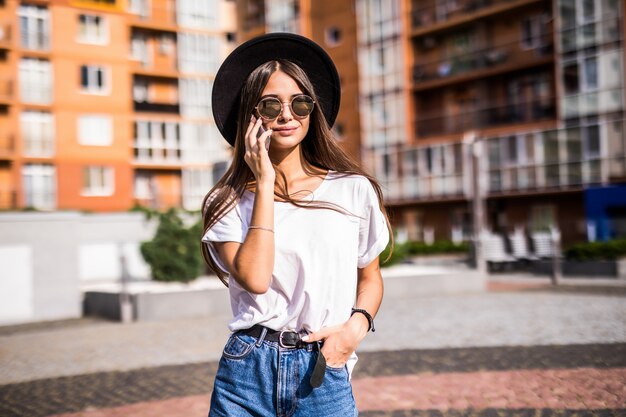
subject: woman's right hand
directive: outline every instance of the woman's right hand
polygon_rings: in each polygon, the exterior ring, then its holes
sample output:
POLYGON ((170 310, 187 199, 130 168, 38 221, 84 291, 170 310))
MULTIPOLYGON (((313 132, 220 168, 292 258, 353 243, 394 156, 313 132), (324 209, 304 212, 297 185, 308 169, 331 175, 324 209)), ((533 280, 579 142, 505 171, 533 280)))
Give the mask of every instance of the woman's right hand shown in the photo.
POLYGON ((257 135, 262 124, 262 120, 252 116, 246 132, 245 141, 246 150, 244 158, 254 175, 258 184, 265 183, 273 185, 275 180, 275 172, 267 151, 266 142, 272 134, 272 130, 270 129, 264 132, 257 138, 257 135))

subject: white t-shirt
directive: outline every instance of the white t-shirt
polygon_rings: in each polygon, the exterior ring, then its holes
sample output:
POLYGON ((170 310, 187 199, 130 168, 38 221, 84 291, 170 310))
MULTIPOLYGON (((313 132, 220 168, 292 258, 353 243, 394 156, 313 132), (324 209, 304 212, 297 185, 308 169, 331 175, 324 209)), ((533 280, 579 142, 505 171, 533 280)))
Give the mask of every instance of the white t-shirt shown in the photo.
MULTIPOLYGON (((231 331, 249 328, 258 323, 275 330, 293 329, 299 331, 313 332, 322 328, 343 323, 349 319, 356 298, 357 268, 363 268, 373 261, 385 248, 389 239, 385 218, 380 209, 376 194, 370 182, 364 176, 352 175, 348 176, 330 171, 321 184, 307 200, 334 203, 353 215, 344 214, 330 209, 305 209, 283 202, 274 202, 275 260, 271 283, 268 292, 259 295, 250 293, 242 288, 234 279, 229 279, 229 289, 233 320, 228 324, 231 331)), ((209 252, 220 268, 228 273, 212 242, 244 242, 253 211, 254 193, 246 191, 237 204, 205 234, 202 240, 208 244, 209 252)), ((350 374, 356 362, 356 354, 347 362, 350 374)))

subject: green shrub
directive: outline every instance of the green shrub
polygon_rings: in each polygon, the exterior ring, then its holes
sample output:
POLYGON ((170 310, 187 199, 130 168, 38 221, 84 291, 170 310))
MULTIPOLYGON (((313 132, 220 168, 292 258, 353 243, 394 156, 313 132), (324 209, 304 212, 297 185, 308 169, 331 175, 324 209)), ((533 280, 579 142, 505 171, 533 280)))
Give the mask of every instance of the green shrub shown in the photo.
POLYGON ((430 245, 423 242, 412 241, 407 243, 408 247, 407 250, 409 255, 425 255, 436 254, 459 253, 467 253, 469 250, 469 244, 467 243, 456 244, 450 241, 445 241, 437 241, 430 245))
POLYGON ((390 252, 391 248, 391 241, 379 256, 380 263, 382 267, 388 267, 399 263, 404 260, 407 256, 406 243, 404 244, 395 243, 391 257, 389 257, 390 252))
POLYGON ((592 242, 576 244, 564 251, 565 259, 576 261, 614 260, 626 256, 626 239, 621 239, 604 242, 592 242))
POLYGON ((385 260, 389 255, 390 245, 380 254, 380 260, 382 267, 386 267, 394 265, 401 262, 409 256, 424 255, 458 253, 468 253, 470 248, 468 243, 455 244, 455 243, 448 241, 437 241, 430 245, 423 242, 412 241, 408 241, 401 244, 396 242, 391 258, 386 263, 385 260))
POLYGON ((201 226, 199 221, 190 228, 186 228, 175 210, 171 209, 166 212, 158 214, 159 218, 159 225, 153 240, 141 243, 141 251, 142 255, 151 268, 153 278, 158 281, 174 281, 189 282, 198 277, 203 272, 203 261, 199 246, 199 239, 201 226))

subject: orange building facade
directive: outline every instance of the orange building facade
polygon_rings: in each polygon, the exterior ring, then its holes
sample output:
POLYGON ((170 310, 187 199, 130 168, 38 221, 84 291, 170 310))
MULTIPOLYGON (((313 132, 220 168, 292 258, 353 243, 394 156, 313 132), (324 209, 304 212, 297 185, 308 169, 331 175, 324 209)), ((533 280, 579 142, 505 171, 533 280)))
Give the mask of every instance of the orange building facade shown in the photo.
POLYGON ((233 45, 235 22, 234 5, 227 1, 86 1, 52 0, 29 2, 7 1, 0 4, 0 165, 0 209, 15 209, 111 211, 127 210, 138 204, 160 209, 173 206, 197 210, 203 197, 228 159, 230 152, 220 143, 210 112, 210 92, 214 75, 220 62, 233 45))

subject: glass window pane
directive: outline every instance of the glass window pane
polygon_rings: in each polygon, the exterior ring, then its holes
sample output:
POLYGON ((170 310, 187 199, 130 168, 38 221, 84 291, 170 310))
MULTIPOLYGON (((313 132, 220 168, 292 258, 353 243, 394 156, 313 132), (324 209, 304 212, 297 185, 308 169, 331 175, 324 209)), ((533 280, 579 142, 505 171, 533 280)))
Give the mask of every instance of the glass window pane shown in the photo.
POLYGON ((566 64, 563 69, 564 82, 565 92, 567 94, 575 94, 579 92, 579 71, 577 62, 571 62, 573 63, 566 64))

